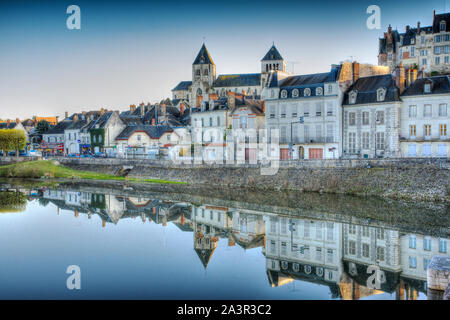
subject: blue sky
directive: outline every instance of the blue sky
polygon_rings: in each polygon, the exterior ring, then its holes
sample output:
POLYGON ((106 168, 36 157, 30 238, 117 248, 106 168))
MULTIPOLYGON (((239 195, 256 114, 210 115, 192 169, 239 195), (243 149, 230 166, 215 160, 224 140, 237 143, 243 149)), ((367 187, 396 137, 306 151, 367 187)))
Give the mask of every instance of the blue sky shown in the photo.
POLYGON ((218 74, 259 72, 261 59, 274 41, 281 54, 288 62, 288 69, 298 74, 328 71, 331 64, 352 58, 361 62, 377 64, 378 39, 389 24, 402 31, 408 25, 414 26, 419 20, 423 26, 432 24, 433 9, 440 13, 450 10, 450 0, 412 1, 367 0, 351 1, 196 1, 99 1, 1 0, 0 5, 0 118, 63 115, 65 111, 71 112, 104 107, 113 110, 122 110, 134 103, 158 101, 171 95, 170 91, 180 80, 190 80, 192 63, 204 39, 217 68, 218 74), (381 7, 381 30, 369 30, 366 26, 366 8, 373 3, 381 7), (81 30, 66 29, 67 7, 76 3, 81 9, 81 30))

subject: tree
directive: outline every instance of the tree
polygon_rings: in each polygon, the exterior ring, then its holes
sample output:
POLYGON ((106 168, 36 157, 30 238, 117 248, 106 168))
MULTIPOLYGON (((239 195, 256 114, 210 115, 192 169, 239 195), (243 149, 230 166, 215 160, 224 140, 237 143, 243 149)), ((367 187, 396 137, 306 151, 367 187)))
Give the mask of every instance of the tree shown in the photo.
POLYGON ((166 99, 160 101, 160 104, 166 104, 168 106, 172 106, 171 100, 170 98, 166 98, 166 99))
POLYGON ((10 129, 4 129, 0 131, 0 151, 1 149, 6 157, 9 151, 16 151, 16 156, 20 155, 19 154, 19 150, 23 150, 26 145, 26 138, 25 134, 22 130, 10 129))
POLYGON ((47 132, 50 128, 50 123, 45 120, 40 120, 42 121, 39 121, 36 127, 36 131, 41 135, 47 132))

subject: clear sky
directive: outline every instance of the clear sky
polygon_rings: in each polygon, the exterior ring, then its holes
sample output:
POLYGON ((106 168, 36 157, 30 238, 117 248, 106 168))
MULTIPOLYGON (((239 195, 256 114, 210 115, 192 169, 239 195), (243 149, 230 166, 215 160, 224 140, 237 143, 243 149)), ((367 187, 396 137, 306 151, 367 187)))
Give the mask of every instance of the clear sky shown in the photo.
POLYGON ((203 1, 191 0, 139 1, 57 0, 0 0, 0 118, 63 115, 65 111, 71 112, 102 108, 124 110, 131 104, 143 102, 155 102, 171 96, 171 90, 180 80, 191 80, 191 66, 204 38, 207 47, 217 67, 218 74, 259 72, 261 59, 273 42, 288 62, 288 70, 300 74, 328 71, 331 64, 352 58, 365 63, 377 63, 378 41, 389 24, 403 32, 406 25, 415 26, 419 20, 422 26, 431 25, 434 9, 438 14, 450 10, 450 0, 409 1, 403 0, 312 1, 260 0, 203 1), (373 3, 381 7, 381 30, 370 30, 366 27, 367 7, 373 3), (70 30, 66 28, 67 6, 75 4, 81 8, 81 30, 70 30))

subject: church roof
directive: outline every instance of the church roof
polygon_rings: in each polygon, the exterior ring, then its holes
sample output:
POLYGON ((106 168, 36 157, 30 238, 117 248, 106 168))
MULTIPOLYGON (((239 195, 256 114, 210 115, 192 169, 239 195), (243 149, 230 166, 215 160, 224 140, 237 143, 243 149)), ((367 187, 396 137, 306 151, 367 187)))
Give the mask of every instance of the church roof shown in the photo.
POLYGON ((282 56, 281 55, 277 49, 273 44, 272 46, 266 54, 261 61, 270 61, 283 60, 282 56))
POLYGON ((211 249, 194 249, 196 252, 201 262, 205 269, 206 269, 212 256, 214 251, 215 251, 215 248, 211 249))
POLYGON ((193 63, 194 65, 197 64, 213 64, 214 66, 214 63, 205 45, 206 44, 203 44, 196 58, 193 63))
POLYGON ((223 75, 219 75, 217 79, 214 82, 213 87, 240 87, 255 86, 259 86, 261 82, 261 73, 254 74, 239 74, 223 75))
POLYGON ((192 81, 181 81, 176 87, 171 90, 173 91, 188 90, 191 85, 192 85, 192 81))

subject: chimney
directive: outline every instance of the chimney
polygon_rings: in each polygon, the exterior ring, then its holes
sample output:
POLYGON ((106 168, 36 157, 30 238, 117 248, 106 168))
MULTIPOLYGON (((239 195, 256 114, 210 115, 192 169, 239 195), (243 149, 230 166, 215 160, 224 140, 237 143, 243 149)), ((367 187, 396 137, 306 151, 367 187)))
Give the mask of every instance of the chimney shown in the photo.
POLYGON ((392 31, 392 28, 390 24, 388 27, 388 34, 390 35, 392 31))
POLYGON ((265 113, 265 101, 262 101, 262 112, 265 113))
POLYGON ((400 65, 397 69, 395 73, 396 73, 395 79, 397 87, 399 88, 400 94, 402 94, 404 90, 405 86, 405 70, 402 63, 400 63, 400 65))
POLYGON ((233 110, 235 107, 235 93, 230 91, 229 93, 228 91, 228 106, 229 110, 233 110))
POLYGON ((69 112, 65 111, 65 118, 68 118, 68 113, 69 112))
POLYGON ((162 103, 164 104, 161 104, 161 110, 163 115, 167 114, 166 113, 166 104, 162 103))
POLYGON ((153 118, 152 119, 152 125, 155 126, 156 122, 155 120, 157 119, 153 118))
POLYGON ((357 81, 359 78, 359 63, 355 61, 353 62, 352 63, 352 81, 353 83, 357 81))
POLYGON ((180 114, 183 115, 184 111, 184 103, 181 103, 180 106, 180 114))
POLYGON ((406 28, 406 32, 410 31, 409 30, 409 25, 407 25, 406 28))
POLYGON ((417 77, 417 69, 413 69, 412 82, 416 81, 417 77))
POLYGON ((100 113, 100 115, 104 115, 105 111, 105 109, 103 108, 101 108, 100 113))
POLYGON ((417 24, 417 33, 420 33, 420 21, 418 21, 417 24))
POLYGON ((11 121, 9 118, 7 121, 8 128, 10 126, 11 122, 11 121))
POLYGON ((77 122, 78 120, 78 116, 76 113, 73 118, 73 122, 77 122))
POLYGON ((16 118, 16 124, 19 124, 20 123, 20 119, 18 118, 16 118))
POLYGON ((136 105, 132 104, 134 105, 130 105, 130 113, 133 113, 135 111, 136 107, 136 105))

